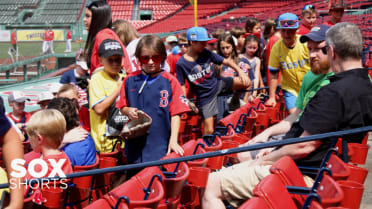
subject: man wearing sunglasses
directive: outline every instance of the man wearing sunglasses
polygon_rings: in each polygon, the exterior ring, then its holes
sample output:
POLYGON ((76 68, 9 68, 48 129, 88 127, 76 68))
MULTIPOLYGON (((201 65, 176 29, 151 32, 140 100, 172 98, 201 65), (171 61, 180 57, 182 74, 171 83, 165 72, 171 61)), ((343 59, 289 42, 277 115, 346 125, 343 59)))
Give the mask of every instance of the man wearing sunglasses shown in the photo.
POLYGON ((270 75, 269 98, 266 102, 266 105, 275 106, 276 102, 275 95, 278 82, 278 77, 280 71, 281 73, 281 84, 286 107, 290 114, 295 111, 295 105, 299 90, 304 76, 310 69, 309 53, 305 44, 300 43, 299 38, 296 34, 297 30, 299 27, 298 17, 294 14, 290 13, 285 13, 280 15, 277 21, 277 29, 279 29, 282 37, 273 47, 270 53, 269 64, 270 75))

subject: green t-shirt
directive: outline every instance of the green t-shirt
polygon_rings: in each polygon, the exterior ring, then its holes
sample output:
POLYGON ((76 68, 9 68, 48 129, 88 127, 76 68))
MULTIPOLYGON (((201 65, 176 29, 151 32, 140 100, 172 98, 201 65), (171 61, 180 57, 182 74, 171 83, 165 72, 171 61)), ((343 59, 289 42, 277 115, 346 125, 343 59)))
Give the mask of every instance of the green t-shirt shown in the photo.
POLYGON ((308 71, 304 77, 296 102, 296 107, 301 110, 301 114, 299 115, 298 120, 301 116, 303 111, 307 104, 310 100, 317 92, 320 88, 324 86, 329 84, 330 82, 327 77, 334 75, 334 73, 332 70, 331 72, 326 74, 316 75, 310 71, 308 71))

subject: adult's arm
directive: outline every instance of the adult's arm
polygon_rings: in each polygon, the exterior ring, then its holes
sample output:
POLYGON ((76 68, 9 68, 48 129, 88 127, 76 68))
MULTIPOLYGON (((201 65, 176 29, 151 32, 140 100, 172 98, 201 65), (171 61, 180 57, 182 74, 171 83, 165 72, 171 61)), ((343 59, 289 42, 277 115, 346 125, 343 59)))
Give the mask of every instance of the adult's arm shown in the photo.
MULTIPOLYGON (((9 174, 13 172, 13 170, 11 166, 11 162, 15 159, 22 159, 24 158, 22 145, 20 140, 18 139, 18 135, 14 129, 10 128, 3 136, 0 136, 0 140, 3 144, 2 146, 4 162, 7 169, 8 174, 9 174)), ((23 182, 23 178, 14 177, 9 175, 8 176, 9 182, 15 183, 10 188, 10 203, 7 209, 15 209, 23 207, 23 201, 24 197, 23 190, 23 185, 21 185, 17 182, 23 182)))
MULTIPOLYGON (((262 165, 271 165, 273 164, 282 157, 285 156, 289 156, 294 160, 296 160, 304 158, 308 155, 314 151, 320 146, 322 142, 318 140, 314 140, 316 141, 312 141, 306 142, 287 145, 286 145, 272 152, 257 160, 262 165)), ((311 134, 305 130, 301 135, 300 137, 310 136, 311 134)))
MULTIPOLYGON (((269 137, 287 133, 290 129, 292 125, 296 120, 301 112, 302 111, 296 108, 295 112, 291 114, 284 119, 280 122, 264 130, 264 131, 253 138, 246 143, 239 146, 245 146, 254 144, 258 143, 267 142, 269 138, 269 137)), ((247 151, 249 152, 244 152, 238 153, 238 155, 237 156, 240 162, 251 160, 252 156, 251 157, 251 152, 247 151)), ((270 151, 273 148, 269 148, 270 151)), ((261 151, 264 152, 266 151, 261 151)))

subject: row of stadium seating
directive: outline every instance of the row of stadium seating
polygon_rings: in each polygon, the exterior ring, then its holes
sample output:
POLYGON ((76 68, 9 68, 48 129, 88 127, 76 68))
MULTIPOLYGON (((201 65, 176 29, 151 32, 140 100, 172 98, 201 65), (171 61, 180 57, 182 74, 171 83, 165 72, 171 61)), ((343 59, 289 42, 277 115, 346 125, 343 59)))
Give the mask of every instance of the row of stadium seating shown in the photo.
POLYGON ((5 3, 5 5, 10 4, 16 5, 29 6, 36 6, 39 1, 40 0, 2 0, 1 2, 0 0, 0 5, 4 5, 5 3))
POLYGON ((39 1, 40 0, 3 0, 1 1, 0 2, 0 24, 8 24, 15 23, 17 19, 18 13, 21 9, 23 9, 30 8, 35 9, 39 1))
POLYGON ((117 19, 131 20, 133 11, 134 1, 125 1, 113 0, 109 0, 107 1, 111 8, 112 12, 113 21, 115 21, 117 19))
MULTIPOLYGON (((289 11, 294 13, 299 16, 301 15, 301 10, 305 4, 313 4, 320 14, 317 24, 329 20, 328 9, 328 3, 320 0, 313 0, 299 3, 293 0, 283 1, 271 1, 267 0, 258 2, 253 0, 246 0, 246 1, 236 3, 238 7, 230 10, 225 9, 220 11, 216 9, 215 5, 219 6, 221 4, 217 1, 213 1, 213 4, 206 5, 204 6, 203 2, 198 4, 198 25, 208 27, 209 25, 214 28, 213 25, 219 24, 224 25, 223 20, 254 16, 259 19, 262 23, 269 17, 275 18, 281 14, 289 11), (208 15, 221 14, 222 11, 226 11, 222 14, 212 18, 207 18, 210 16, 208 15)), ((142 28, 136 28, 143 33, 159 33, 164 32, 184 30, 193 26, 194 24, 192 20, 194 15, 192 4, 184 10, 177 13, 173 16, 142 28), (164 27, 165 24, 168 27, 164 27)), ((372 1, 362 0, 353 0, 347 2, 350 9, 359 9, 363 7, 372 7, 372 1)), ((231 7, 231 2, 225 4, 225 8, 229 8, 229 3, 231 7)), ((348 13, 344 15, 347 21, 348 13)), ((245 25, 242 22, 239 26, 245 25)), ((360 26, 361 21, 357 22, 360 26)))
MULTIPOLYGON (((182 30, 193 26, 194 24, 193 20, 194 14, 194 9, 192 5, 188 5, 184 10, 179 12, 173 16, 170 17, 165 20, 159 22, 143 29, 144 30, 140 29, 140 32, 147 33, 153 33, 166 32, 163 30, 171 31, 178 30, 182 30), (165 25, 168 27, 163 27, 165 25)), ((234 0, 227 2, 223 3, 218 0, 213 2, 205 0, 198 0, 198 18, 205 18, 212 14, 219 13, 235 6, 240 0, 234 0)), ((204 20, 199 19, 200 25, 204 25, 201 22, 204 20)), ((214 22, 216 21, 210 20, 206 20, 206 22, 214 22)))
POLYGON ((48 24, 62 23, 69 24, 74 23, 78 20, 81 9, 84 5, 83 4, 84 0, 67 0, 63 1, 53 0, 46 0, 46 4, 39 12, 35 12, 33 16, 23 21, 28 24, 42 24, 46 23, 46 19, 48 24))
POLYGON ((189 2, 186 0, 168 1, 164 0, 141 0, 139 5, 139 9, 142 10, 152 10, 152 19, 154 20, 158 20, 162 19, 166 17, 185 6, 189 2))

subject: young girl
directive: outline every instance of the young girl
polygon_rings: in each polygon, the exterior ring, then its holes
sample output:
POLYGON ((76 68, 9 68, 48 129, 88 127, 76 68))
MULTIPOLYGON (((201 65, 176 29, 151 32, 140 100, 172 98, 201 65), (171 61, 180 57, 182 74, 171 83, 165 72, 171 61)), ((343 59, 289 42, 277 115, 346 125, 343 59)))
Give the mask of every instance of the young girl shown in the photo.
POLYGON ((230 33, 233 37, 237 52, 240 53, 245 40, 244 35, 246 32, 244 28, 240 27, 233 27, 230 31, 230 33))
POLYGON ((125 148, 126 155, 130 163, 137 163, 158 160, 171 151, 174 151, 182 156, 184 151, 178 143, 177 139, 180 123, 180 114, 189 111, 186 98, 180 85, 176 78, 163 69, 167 56, 165 47, 163 42, 157 35, 146 35, 139 40, 135 54, 141 67, 141 71, 137 71, 125 79, 120 94, 120 98, 116 105, 120 109, 123 114, 127 115, 130 119, 134 119, 138 118, 137 110, 142 110, 151 117, 153 121, 149 130, 144 136, 132 139, 126 141, 125 148))
MULTIPOLYGON (((218 54, 227 59, 233 62, 238 65, 239 63, 239 58, 234 41, 232 34, 222 34, 219 38, 217 45, 217 50, 218 54)), ((228 94, 222 94, 217 97, 218 108, 217 121, 218 121, 229 114, 229 109, 228 100, 231 99, 231 104, 238 104, 239 106, 239 101, 240 93, 230 93, 228 94)), ((222 77, 237 77, 238 73, 232 68, 226 65, 220 64, 222 65, 214 65, 214 69, 217 76, 222 77)), ((230 108, 233 109, 235 108, 230 108)))
MULTIPOLYGON (((250 69, 248 73, 248 74, 250 78, 253 83, 252 87, 254 88, 258 88, 260 75, 261 61, 260 57, 261 55, 261 48, 260 41, 257 36, 253 35, 248 35, 245 40, 244 47, 241 54, 242 60, 245 60, 250 65, 250 69)), ((245 102, 249 102, 253 101, 256 97, 257 95, 257 91, 253 91, 246 94, 245 93, 244 100, 245 102)))
MULTIPOLYGON (((248 18, 245 25, 245 29, 247 33, 246 35, 253 34, 257 36, 259 40, 260 46, 262 50, 261 51, 260 57, 264 56, 263 55, 263 51, 265 48, 265 39, 262 37, 261 32, 261 25, 260 21, 256 18, 252 17, 253 18, 248 18)), ((264 87, 264 80, 266 80, 266 73, 264 69, 260 69, 261 73, 260 72, 259 84, 258 86, 260 87, 264 87)), ((244 44, 244 46, 243 49, 245 46, 244 44)), ((243 53, 242 51, 241 53, 243 53)))
POLYGON ((248 18, 245 25, 245 29, 247 33, 255 33, 260 34, 261 32, 261 24, 258 19, 251 17, 253 18, 248 18))
POLYGON ((111 29, 112 25, 112 20, 111 9, 108 3, 104 0, 95 0, 87 3, 85 11, 85 15, 83 20, 85 27, 88 32, 88 35, 84 50, 87 56, 87 63, 90 70, 90 77, 97 68, 102 66, 99 60, 98 49, 103 40, 108 39, 112 39, 117 41, 121 44, 124 55, 123 58, 123 66, 126 72, 129 73, 131 72, 131 66, 129 58, 126 50, 124 46, 115 32, 111 29))

